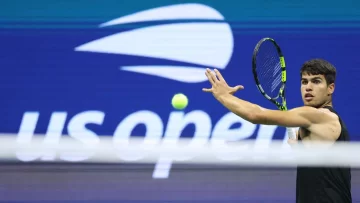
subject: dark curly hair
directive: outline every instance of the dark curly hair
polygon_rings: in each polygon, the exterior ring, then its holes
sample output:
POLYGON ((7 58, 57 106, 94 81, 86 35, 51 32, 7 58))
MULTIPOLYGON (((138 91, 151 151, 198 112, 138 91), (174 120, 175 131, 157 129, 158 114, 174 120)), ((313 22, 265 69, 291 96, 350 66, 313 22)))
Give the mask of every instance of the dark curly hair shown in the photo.
POLYGON ((335 83, 336 75, 336 69, 332 64, 325 60, 321 59, 311 59, 313 60, 306 61, 302 66, 300 72, 300 78, 305 72, 305 74, 316 75, 324 75, 325 79, 326 79, 327 85, 334 83, 335 83))

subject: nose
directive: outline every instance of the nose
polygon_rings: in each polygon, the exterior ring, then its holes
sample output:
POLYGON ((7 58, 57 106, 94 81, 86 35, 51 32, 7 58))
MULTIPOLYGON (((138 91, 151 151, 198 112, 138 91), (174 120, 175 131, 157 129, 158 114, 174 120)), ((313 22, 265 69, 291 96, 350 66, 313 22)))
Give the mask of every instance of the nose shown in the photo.
POLYGON ((312 91, 312 86, 310 82, 306 85, 306 91, 312 91))

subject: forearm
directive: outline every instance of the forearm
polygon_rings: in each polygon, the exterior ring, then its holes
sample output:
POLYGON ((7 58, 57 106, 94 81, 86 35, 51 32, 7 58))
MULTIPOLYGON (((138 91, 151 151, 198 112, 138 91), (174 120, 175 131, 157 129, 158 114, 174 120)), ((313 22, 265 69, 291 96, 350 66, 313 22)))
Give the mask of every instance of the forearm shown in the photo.
POLYGON ((221 103, 228 109, 235 114, 246 120, 250 122, 255 123, 260 122, 257 120, 257 116, 262 110, 262 108, 258 105, 249 102, 238 98, 230 94, 228 94, 222 96, 218 98, 219 102, 221 103))

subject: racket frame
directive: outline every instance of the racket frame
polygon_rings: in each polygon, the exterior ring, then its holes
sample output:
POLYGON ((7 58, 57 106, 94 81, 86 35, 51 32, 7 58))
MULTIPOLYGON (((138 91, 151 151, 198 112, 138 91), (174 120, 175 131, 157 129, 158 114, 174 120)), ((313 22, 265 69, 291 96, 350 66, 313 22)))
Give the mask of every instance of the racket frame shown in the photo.
POLYGON ((284 56, 282 52, 280 47, 274 39, 267 37, 266 38, 262 38, 256 45, 253 52, 252 61, 252 70, 257 89, 258 89, 263 96, 268 100, 275 104, 279 110, 286 111, 287 109, 286 99, 285 95, 286 77, 286 66, 284 56), (272 98, 264 91, 258 78, 257 69, 257 65, 256 60, 258 52, 261 47, 261 46, 265 41, 269 41, 273 44, 276 49, 278 54, 281 67, 281 82, 282 84, 279 91, 278 95, 274 98, 272 98), (276 100, 280 97, 281 99, 281 103, 276 100))

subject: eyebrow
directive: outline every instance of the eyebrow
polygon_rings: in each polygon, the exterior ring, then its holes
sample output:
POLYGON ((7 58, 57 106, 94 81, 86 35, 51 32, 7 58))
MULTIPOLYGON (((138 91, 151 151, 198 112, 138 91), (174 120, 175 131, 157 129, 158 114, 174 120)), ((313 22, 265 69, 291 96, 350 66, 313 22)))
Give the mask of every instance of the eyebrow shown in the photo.
MULTIPOLYGON (((322 78, 320 77, 313 77, 315 78, 311 78, 310 80, 314 80, 318 79, 322 80, 322 78)), ((301 80, 309 80, 306 78, 301 78, 301 80)))

